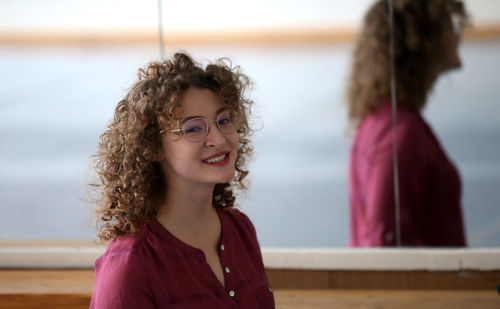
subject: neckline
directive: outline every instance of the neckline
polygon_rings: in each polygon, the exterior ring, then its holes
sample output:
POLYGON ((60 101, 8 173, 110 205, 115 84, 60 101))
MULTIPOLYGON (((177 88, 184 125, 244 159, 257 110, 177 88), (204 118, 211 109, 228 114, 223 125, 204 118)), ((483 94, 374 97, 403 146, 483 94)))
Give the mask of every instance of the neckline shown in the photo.
MULTIPOLYGON (((160 238, 176 248, 184 252, 194 256, 199 259, 205 260, 205 255, 201 249, 192 246, 186 243, 178 238, 174 235, 166 228, 154 217, 147 225, 150 230, 156 235, 160 238)), ((216 249, 219 250, 220 246, 225 243, 225 235, 224 231, 226 228, 226 221, 224 215, 224 210, 219 208, 215 207, 216 212, 218 216, 221 228, 220 234, 216 249)))

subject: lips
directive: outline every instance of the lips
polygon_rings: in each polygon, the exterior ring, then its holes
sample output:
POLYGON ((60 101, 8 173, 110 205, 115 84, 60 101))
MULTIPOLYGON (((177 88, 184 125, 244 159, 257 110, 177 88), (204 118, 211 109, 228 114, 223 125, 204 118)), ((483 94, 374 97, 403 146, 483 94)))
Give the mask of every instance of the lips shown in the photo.
POLYGON ((211 166, 223 166, 227 164, 228 164, 230 157, 230 153, 226 151, 227 152, 220 152, 212 155, 202 160, 202 162, 211 166))

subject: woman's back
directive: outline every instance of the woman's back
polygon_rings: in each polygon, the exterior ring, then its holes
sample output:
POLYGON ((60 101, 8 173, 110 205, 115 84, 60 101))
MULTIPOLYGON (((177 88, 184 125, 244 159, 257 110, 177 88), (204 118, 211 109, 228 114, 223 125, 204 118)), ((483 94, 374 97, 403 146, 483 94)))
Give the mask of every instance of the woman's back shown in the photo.
MULTIPOLYGON (((460 203, 461 187, 459 175, 455 167, 448 159, 432 131, 418 113, 399 105, 397 113, 398 124, 396 129, 397 139, 400 206, 400 224, 402 245, 413 246, 465 246, 464 230, 460 203)), ((387 102, 375 111, 363 118, 358 128, 351 150, 349 181, 351 201, 351 246, 396 246, 396 237, 393 172, 393 138, 391 105, 387 102)))

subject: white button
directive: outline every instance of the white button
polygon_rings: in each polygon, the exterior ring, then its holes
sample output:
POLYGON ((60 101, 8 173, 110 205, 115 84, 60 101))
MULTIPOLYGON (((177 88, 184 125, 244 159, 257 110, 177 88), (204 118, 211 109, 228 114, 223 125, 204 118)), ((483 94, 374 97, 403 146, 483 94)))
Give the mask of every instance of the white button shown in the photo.
POLYGON ((220 247, 221 251, 224 251, 224 246, 222 243, 220 247))
POLYGON ((268 287, 269 292, 273 293, 272 292, 272 288, 270 287, 268 287))
POLYGON ((230 290, 229 293, 230 297, 234 297, 235 296, 235 292, 232 290, 230 290))
POLYGON ((226 273, 230 273, 230 271, 229 267, 225 267, 225 271, 226 273))

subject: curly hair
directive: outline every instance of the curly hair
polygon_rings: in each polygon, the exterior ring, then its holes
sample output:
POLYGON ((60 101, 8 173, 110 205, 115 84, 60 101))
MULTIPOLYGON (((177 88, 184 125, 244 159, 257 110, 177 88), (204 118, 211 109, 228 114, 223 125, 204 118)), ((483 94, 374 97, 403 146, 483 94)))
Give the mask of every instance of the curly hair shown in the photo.
MULTIPOLYGON (((450 22, 455 21, 461 26, 467 25, 467 14, 461 0, 394 0, 393 14, 394 44, 394 66, 395 70, 398 104, 403 104, 413 110, 420 111, 425 104, 427 95, 431 89, 436 77, 436 69, 443 57, 440 53, 443 42, 443 35, 446 31, 450 31, 450 22)), ((390 97, 390 31, 388 5, 388 0, 378 0, 365 15, 362 28, 356 41, 347 91, 348 117, 354 123, 380 106, 382 99, 390 97)))
POLYGON ((183 92, 192 87, 214 91, 221 99, 224 106, 234 114, 239 140, 235 166, 236 174, 231 183, 216 184, 213 193, 212 206, 222 208, 234 207, 235 197, 232 189, 245 189, 244 179, 248 173, 245 167, 247 160, 252 155, 252 148, 249 138, 251 131, 248 122, 253 102, 246 97, 246 92, 250 84, 249 78, 242 73, 239 66, 233 67, 229 59, 223 58, 203 68, 186 53, 176 53, 173 57, 162 62, 151 62, 143 69, 138 69, 138 80, 133 84, 123 100, 117 104, 113 119, 99 139, 97 152, 93 157, 93 165, 99 180, 94 186, 100 190, 94 215, 98 232, 98 237, 101 241, 110 240, 125 234, 133 234, 140 230, 140 225, 156 216, 159 203, 164 198, 166 181, 162 174, 159 161, 155 160, 161 149, 161 130, 178 121, 180 116, 175 111, 179 108, 183 92))

